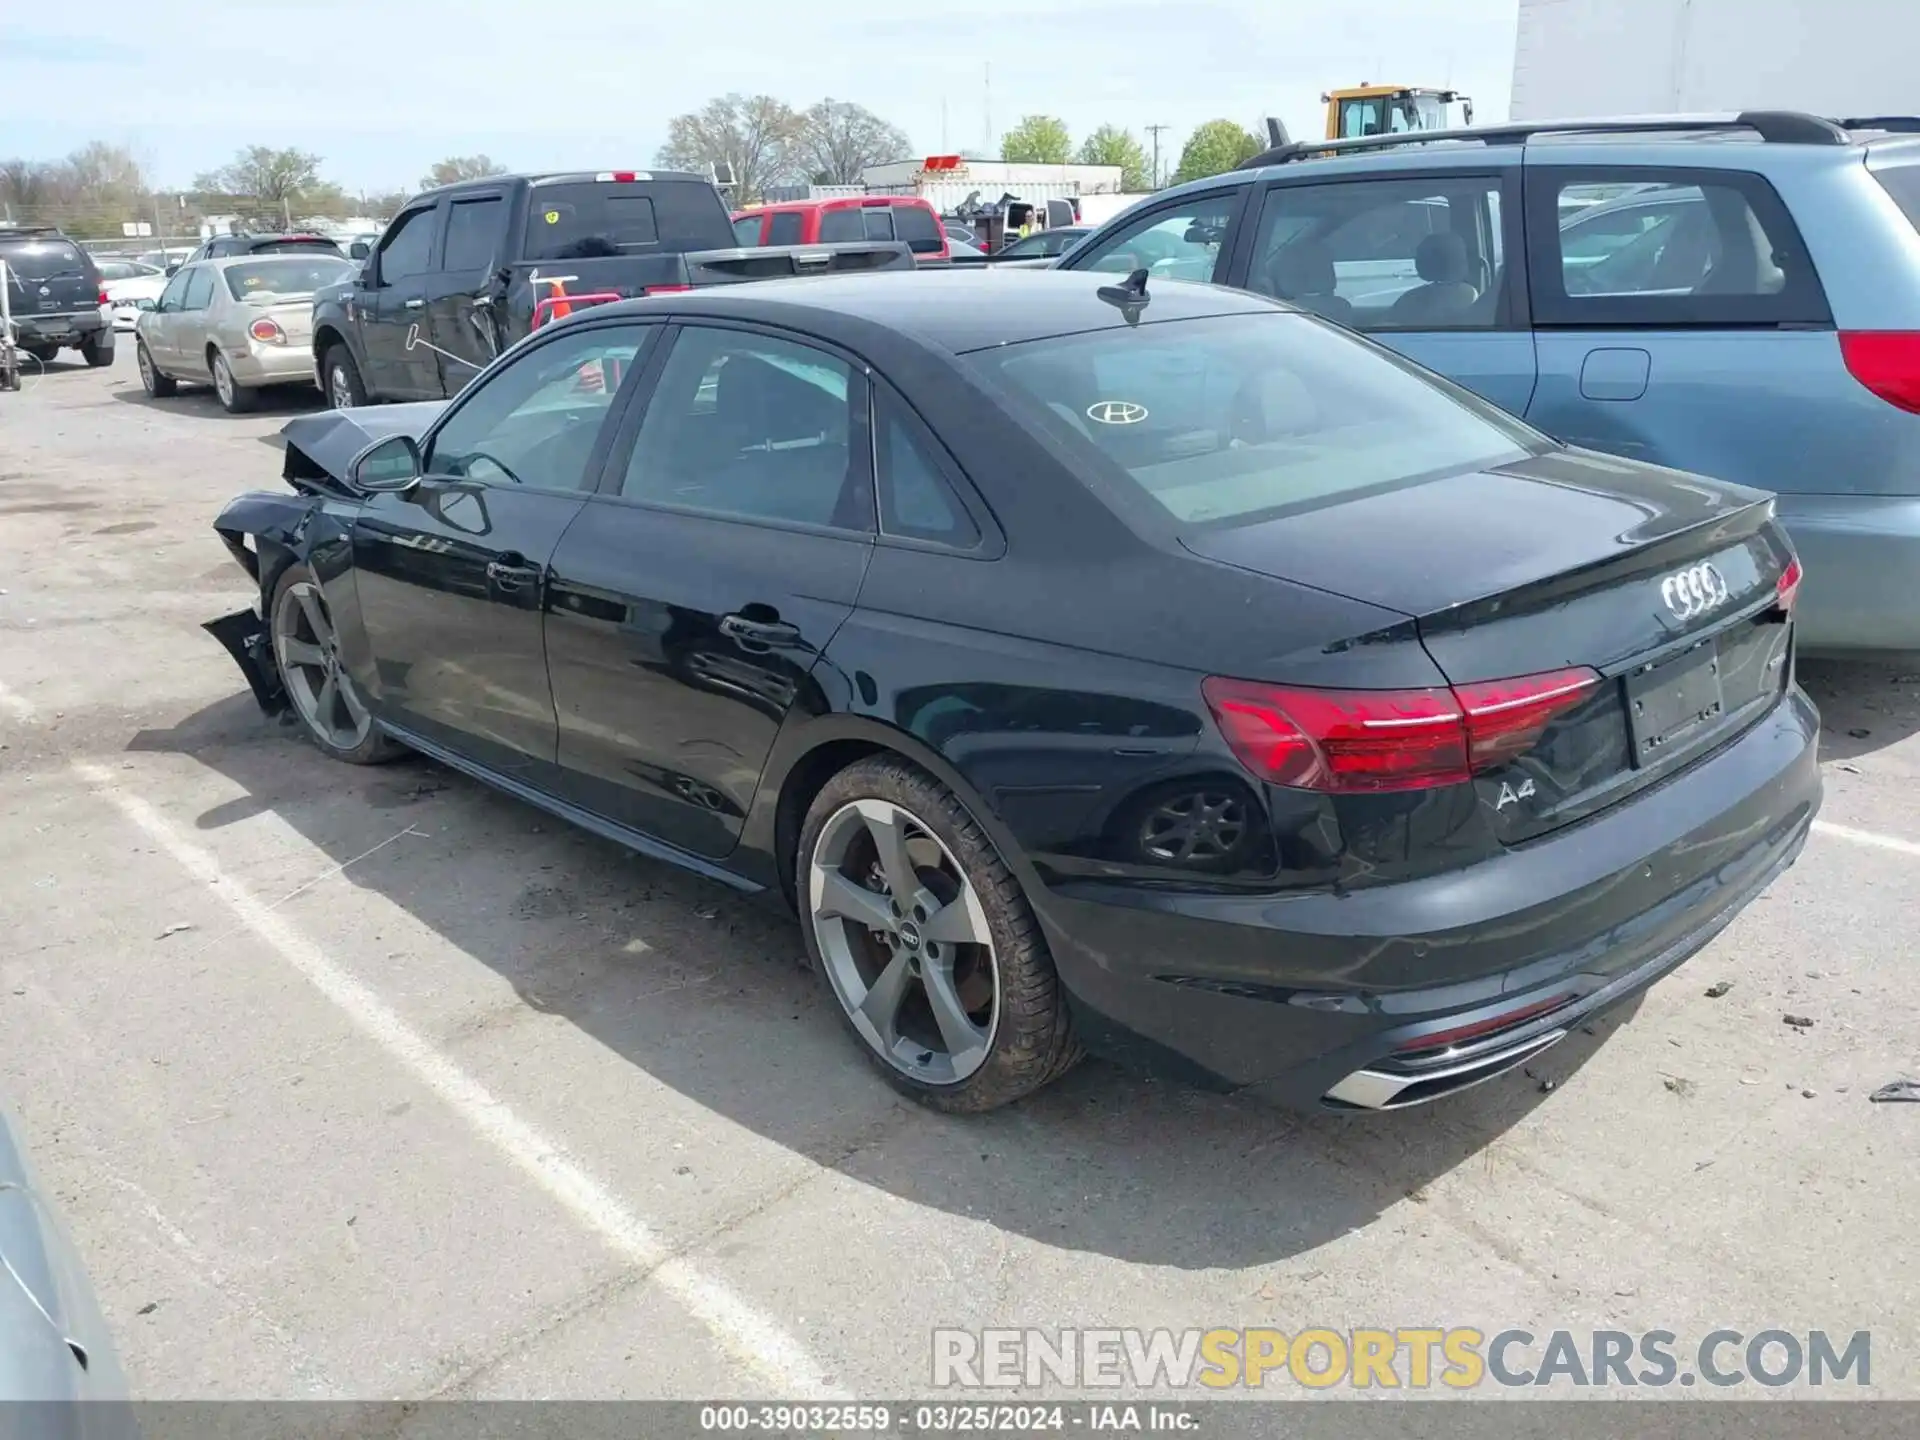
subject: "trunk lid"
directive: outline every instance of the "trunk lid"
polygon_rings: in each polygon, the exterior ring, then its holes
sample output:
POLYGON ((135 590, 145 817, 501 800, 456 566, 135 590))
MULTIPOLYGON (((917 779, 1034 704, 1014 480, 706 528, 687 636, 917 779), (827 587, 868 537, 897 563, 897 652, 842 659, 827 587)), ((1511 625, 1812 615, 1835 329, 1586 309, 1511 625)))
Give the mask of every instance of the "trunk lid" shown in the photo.
POLYGON ((1182 543, 1198 555, 1399 611, 1416 621, 1423 644, 1449 682, 1500 705, 1499 680, 1571 672, 1575 686, 1524 750, 1474 780, 1500 839, 1514 844, 1596 812, 1722 744, 1770 708, 1790 683, 1790 629, 1779 591, 1793 554, 1764 494, 1646 465, 1574 451, 1559 451, 1502 466, 1374 493, 1250 525, 1188 534, 1182 543))

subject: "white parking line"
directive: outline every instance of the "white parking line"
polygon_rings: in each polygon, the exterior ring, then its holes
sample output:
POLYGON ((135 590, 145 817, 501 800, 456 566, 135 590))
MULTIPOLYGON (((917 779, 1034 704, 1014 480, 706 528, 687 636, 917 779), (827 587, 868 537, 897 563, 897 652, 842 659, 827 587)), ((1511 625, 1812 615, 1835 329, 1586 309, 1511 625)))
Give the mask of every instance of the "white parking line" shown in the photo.
POLYGON ((1840 825, 1830 822, 1816 820, 1812 827, 1815 832, 1856 844, 1889 850, 1898 853, 1920 857, 1920 844, 1899 838, 1840 825))
POLYGON ((314 943, 224 870, 217 858, 142 799, 120 788, 112 775, 97 765, 77 761, 72 768, 85 782, 230 908, 240 922, 304 977, 386 1053, 410 1071, 484 1140, 528 1175, 584 1225, 685 1307, 730 1354, 768 1380, 778 1394, 817 1399, 847 1398, 829 1384, 821 1368, 797 1337, 691 1261, 673 1254, 671 1247, 602 1183, 566 1154, 562 1146, 527 1123, 411 1026, 367 986, 329 959, 314 943))

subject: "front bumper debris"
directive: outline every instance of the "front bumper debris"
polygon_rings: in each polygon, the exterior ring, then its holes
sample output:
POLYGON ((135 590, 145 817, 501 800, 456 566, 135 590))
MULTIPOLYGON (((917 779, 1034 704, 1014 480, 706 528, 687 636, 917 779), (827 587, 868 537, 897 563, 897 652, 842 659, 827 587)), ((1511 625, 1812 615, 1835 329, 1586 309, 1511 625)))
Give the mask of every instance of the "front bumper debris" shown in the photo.
POLYGON ((233 657, 245 676, 257 702, 267 715, 276 715, 287 709, 288 701, 272 656, 271 643, 266 624, 254 610, 244 610, 204 623, 202 628, 214 636, 233 657))

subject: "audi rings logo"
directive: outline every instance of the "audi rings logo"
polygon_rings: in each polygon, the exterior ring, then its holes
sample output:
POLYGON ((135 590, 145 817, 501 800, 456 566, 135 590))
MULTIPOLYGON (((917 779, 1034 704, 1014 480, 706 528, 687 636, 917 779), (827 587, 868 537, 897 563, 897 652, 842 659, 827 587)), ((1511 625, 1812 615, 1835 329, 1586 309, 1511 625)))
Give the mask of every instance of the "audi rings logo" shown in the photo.
POLYGON ((1130 425, 1145 420, 1149 413, 1145 406, 1133 402, 1115 401, 1103 401, 1090 406, 1086 412, 1089 418, 1098 423, 1113 425, 1130 425))
POLYGON ((1730 590, 1722 573, 1712 563, 1701 563, 1665 577, 1660 586, 1662 599, 1670 612, 1681 621, 1688 621, 1715 610, 1730 598, 1730 590))

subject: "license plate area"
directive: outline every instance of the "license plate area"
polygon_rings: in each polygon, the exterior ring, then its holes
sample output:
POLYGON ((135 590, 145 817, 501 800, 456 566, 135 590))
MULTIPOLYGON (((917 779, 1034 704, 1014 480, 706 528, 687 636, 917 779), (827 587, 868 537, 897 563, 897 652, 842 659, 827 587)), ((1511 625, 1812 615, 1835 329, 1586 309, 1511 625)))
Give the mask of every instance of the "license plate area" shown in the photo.
POLYGON ((1655 667, 1628 676, 1626 686, 1634 764, 1639 768, 1655 764, 1717 726, 1727 713, 1716 645, 1708 643, 1655 667))

